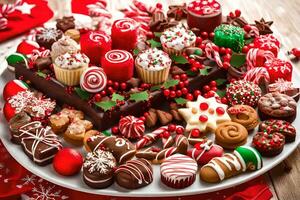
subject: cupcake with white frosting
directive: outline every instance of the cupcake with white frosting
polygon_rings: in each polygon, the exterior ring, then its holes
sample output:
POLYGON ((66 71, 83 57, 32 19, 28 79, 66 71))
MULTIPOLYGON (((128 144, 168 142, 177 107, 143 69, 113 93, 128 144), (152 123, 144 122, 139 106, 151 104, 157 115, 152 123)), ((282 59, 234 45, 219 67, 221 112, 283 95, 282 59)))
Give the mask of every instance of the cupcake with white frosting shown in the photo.
POLYGON ((66 53, 75 53, 79 51, 79 46, 76 41, 75 41, 68 36, 65 36, 52 44, 51 51, 51 57, 54 62, 57 57, 66 53))
POLYGON ((84 70, 88 68, 90 60, 89 59, 85 54, 79 53, 66 53, 62 55, 61 55, 56 58, 53 67, 54 65, 54 69, 55 75, 57 80, 66 85, 70 86, 74 86, 79 84, 80 82, 80 77, 84 70))
POLYGON ((178 55, 182 54, 186 48, 192 47, 195 46, 196 40, 196 35, 190 30, 188 30, 181 24, 178 25, 170 28, 164 31, 161 36, 160 39, 163 49, 163 50, 169 54, 173 54, 178 55))
POLYGON ((135 66, 138 76, 141 78, 143 82, 151 84, 159 84, 164 82, 167 80, 172 62, 168 54, 162 51, 155 48, 153 49, 150 48, 145 50, 139 54, 138 55, 135 60, 135 66))

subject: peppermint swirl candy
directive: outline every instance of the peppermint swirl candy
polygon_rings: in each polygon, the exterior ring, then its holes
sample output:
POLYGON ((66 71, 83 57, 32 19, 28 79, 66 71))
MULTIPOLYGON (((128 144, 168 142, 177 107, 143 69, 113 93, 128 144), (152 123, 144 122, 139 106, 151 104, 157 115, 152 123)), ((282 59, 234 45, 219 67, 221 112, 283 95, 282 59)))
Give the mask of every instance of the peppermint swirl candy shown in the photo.
POLYGON ((108 42, 110 39, 110 37, 103 33, 99 32, 90 32, 90 36, 89 34, 90 41, 91 40, 95 42, 100 42, 104 40, 106 42, 108 42))
POLYGON ((91 67, 90 67, 83 72, 80 78, 80 85, 82 89, 88 91, 86 92, 96 93, 101 91, 106 87, 107 81, 107 77, 105 73, 102 68, 96 67, 97 66, 93 66, 91 67))
POLYGON ((115 23, 115 27, 118 28, 121 32, 125 32, 129 31, 134 30, 137 28, 137 24, 135 20, 128 18, 124 18, 126 19, 121 19, 116 21, 115 23))
POLYGON ((145 126, 143 121, 141 119, 128 115, 130 116, 123 117, 119 122, 119 129, 121 133, 125 138, 129 138, 134 139, 141 138, 143 135, 145 130, 145 126))
POLYGON ((112 51, 108 51, 105 55, 105 59, 111 63, 123 63, 131 59, 133 59, 132 55, 127 51, 123 50, 110 50, 112 51))

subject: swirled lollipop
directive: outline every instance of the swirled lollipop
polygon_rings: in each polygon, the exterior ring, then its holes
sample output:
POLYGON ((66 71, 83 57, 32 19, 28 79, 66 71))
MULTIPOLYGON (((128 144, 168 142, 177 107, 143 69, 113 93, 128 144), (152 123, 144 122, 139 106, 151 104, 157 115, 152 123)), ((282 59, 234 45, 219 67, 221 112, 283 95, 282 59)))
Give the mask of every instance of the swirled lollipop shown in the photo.
POLYGON ((96 93, 101 91, 106 87, 107 81, 107 77, 105 73, 102 68, 96 67, 97 66, 93 66, 88 68, 82 73, 82 74, 80 78, 80 85, 82 89, 88 91, 86 92, 96 93))

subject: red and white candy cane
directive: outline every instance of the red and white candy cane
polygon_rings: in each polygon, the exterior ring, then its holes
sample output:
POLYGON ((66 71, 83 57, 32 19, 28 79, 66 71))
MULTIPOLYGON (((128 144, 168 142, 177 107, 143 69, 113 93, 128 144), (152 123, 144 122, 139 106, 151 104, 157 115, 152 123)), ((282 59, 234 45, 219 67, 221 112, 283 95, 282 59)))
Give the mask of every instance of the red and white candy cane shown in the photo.
POLYGON ((139 149, 140 149, 151 144, 155 141, 160 137, 160 133, 161 135, 164 131, 168 131, 168 126, 163 126, 155 130, 151 133, 144 135, 136 144, 136 148, 139 149))
POLYGON ((209 60, 214 60, 217 64, 218 66, 222 68, 223 66, 223 64, 218 51, 217 51, 213 48, 217 46, 216 45, 210 42, 206 44, 205 51, 207 58, 211 59, 209 60))
POLYGON ((3 30, 7 28, 8 22, 7 16, 11 13, 15 11, 15 7, 21 5, 23 1, 19 0, 17 1, 13 4, 3 4, 3 5, 0 11, 0 30, 3 30))
POLYGON ((145 4, 137 0, 134 0, 132 1, 134 6, 139 10, 145 12, 151 13, 152 14, 157 8, 153 6, 148 6, 145 4))
POLYGON ((107 2, 103 0, 99 1, 94 4, 91 4, 87 5, 89 15, 92 17, 103 17, 112 18, 112 16, 108 10, 107 9, 107 2))
POLYGON ((34 49, 32 52, 30 60, 33 62, 36 61, 37 58, 44 58, 49 56, 50 55, 50 51, 49 49, 43 50, 34 49))
POLYGON ((6 18, 2 17, 2 19, 0 16, 0 30, 2 30, 6 29, 8 24, 8 20, 6 18))
POLYGON ((271 61, 275 58, 274 54, 270 51, 263 50, 256 48, 251 48, 248 52, 246 57, 247 69, 248 70, 250 70, 256 67, 262 67, 257 65, 262 64, 267 63, 271 61), (259 56, 260 56, 264 63, 257 63, 259 56))
POLYGON ((260 80, 263 78, 267 81, 269 82, 270 81, 270 77, 268 72, 266 68, 262 67, 257 67, 252 69, 248 71, 247 71, 244 77, 244 80, 252 82, 256 84, 259 84, 260 80))
POLYGON ((165 149, 164 149, 159 152, 156 156, 156 160, 155 158, 156 161, 160 161, 168 157, 169 157, 174 154, 177 153, 177 147, 170 147, 165 149))
POLYGON ((255 37, 259 37, 260 33, 259 35, 259 31, 257 27, 255 26, 249 26, 250 30, 249 30, 248 34, 250 34, 250 36, 255 37))

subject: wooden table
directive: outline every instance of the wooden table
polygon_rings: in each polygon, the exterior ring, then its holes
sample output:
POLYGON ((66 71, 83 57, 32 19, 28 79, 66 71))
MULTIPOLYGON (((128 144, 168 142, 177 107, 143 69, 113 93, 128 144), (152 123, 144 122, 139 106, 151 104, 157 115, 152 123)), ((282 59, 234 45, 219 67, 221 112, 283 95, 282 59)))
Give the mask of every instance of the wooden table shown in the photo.
MULTIPOLYGON (((276 37, 280 40, 284 51, 289 50, 294 47, 300 47, 300 11, 300 0, 290 0, 286 1, 280 0, 219 0, 223 7, 223 14, 226 15, 232 10, 239 9, 242 11, 242 15, 250 22, 258 20, 262 17, 266 20, 270 20, 274 21, 272 28, 276 37)), ((298 147, 296 151, 287 159, 265 175, 274 195, 273 200, 300 200, 300 194, 299 188, 300 184, 300 148, 298 147), (290 167, 290 171, 286 170, 290 167)), ((118 7, 125 4, 128 0, 109 0, 113 7, 118 7)), ((62 1, 67 2, 71 0, 50 0, 51 7, 56 7, 58 1, 60 4, 62 1)), ((182 2, 185 0, 157 0, 160 2, 165 3, 175 3, 182 2)), ((293 60, 294 67, 297 67, 300 71, 300 61, 293 60)), ((0 0, 0 2, 7 1, 15 1, 13 0, 0 0)), ((153 2, 153 1, 147 0, 146 2, 153 2)))

